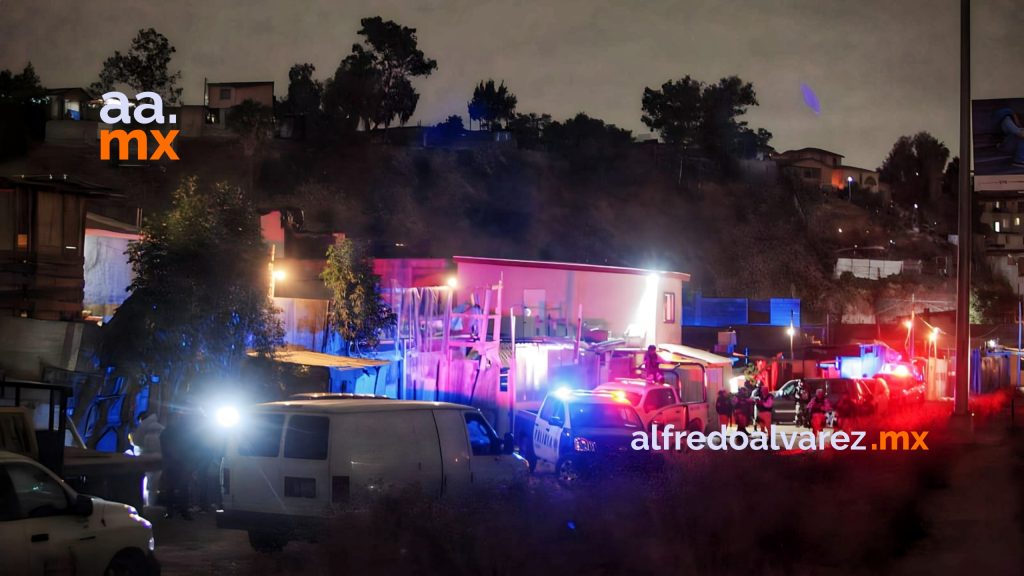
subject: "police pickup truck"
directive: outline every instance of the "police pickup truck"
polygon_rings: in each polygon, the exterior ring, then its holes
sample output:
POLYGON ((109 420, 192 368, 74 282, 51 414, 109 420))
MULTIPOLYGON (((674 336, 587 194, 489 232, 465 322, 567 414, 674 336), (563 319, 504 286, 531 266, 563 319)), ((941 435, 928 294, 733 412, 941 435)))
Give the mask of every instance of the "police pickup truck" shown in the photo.
POLYGON ((516 417, 516 438, 520 452, 529 462, 531 471, 541 464, 553 466, 560 485, 571 487, 604 469, 641 468, 651 465, 651 458, 647 453, 633 451, 630 446, 633 433, 644 429, 644 424, 628 400, 608 393, 563 389, 547 394, 538 411, 520 410, 516 417))

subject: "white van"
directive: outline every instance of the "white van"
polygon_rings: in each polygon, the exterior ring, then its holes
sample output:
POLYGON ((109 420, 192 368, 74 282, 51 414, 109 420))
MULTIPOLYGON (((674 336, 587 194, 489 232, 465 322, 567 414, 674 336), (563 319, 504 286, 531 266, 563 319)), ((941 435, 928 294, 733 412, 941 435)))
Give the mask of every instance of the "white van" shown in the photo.
POLYGON ((332 512, 354 508, 371 497, 398 489, 416 487, 425 495, 441 497, 466 495, 478 488, 495 488, 528 476, 528 464, 512 450, 512 442, 502 442, 478 409, 457 404, 377 399, 312 399, 259 404, 240 416, 228 445, 222 467, 223 510, 218 511, 217 527, 248 530, 251 545, 259 551, 273 551, 294 539, 314 539, 332 512))

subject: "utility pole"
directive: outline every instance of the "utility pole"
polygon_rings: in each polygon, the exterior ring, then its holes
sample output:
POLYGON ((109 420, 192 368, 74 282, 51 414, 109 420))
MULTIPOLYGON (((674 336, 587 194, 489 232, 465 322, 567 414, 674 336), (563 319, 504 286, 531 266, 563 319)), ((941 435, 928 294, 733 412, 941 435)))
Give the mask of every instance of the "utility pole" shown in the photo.
POLYGON ((954 417, 968 418, 968 403, 970 368, 970 320, 969 315, 972 235, 972 198, 970 169, 971 165, 971 147, 972 137, 970 123, 971 90, 970 83, 970 0, 961 0, 960 79, 960 159, 958 205, 958 260, 957 283, 956 338, 956 373, 954 393, 954 417))

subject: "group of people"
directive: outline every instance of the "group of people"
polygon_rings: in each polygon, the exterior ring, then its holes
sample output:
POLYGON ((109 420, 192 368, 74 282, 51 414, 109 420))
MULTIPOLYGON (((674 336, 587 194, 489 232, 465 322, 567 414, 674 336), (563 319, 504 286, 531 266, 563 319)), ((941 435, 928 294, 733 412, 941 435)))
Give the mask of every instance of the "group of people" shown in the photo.
POLYGON ((735 424, 738 432, 749 434, 747 427, 753 424, 754 430, 770 433, 774 407, 774 397, 766 385, 748 381, 734 394, 730 394, 723 390, 719 390, 715 405, 719 418, 719 423, 723 426, 729 426, 735 424))
POLYGON ((185 409, 171 412, 167 425, 160 424, 155 414, 143 412, 139 417, 139 424, 132 434, 133 443, 140 449, 142 454, 159 455, 161 459, 161 473, 147 476, 150 493, 159 493, 158 503, 165 507, 165 518, 171 518, 178 515, 187 520, 192 520, 191 510, 195 504, 202 512, 218 505, 220 497, 219 478, 219 465, 224 449, 223 442, 199 409, 185 409))
MULTIPOLYGON (((753 424, 754 430, 770 433, 773 420, 774 396, 766 385, 748 381, 733 395, 724 390, 719 391, 715 406, 720 425, 728 427, 734 424, 738 432, 749 434, 747 427, 753 424)), ((809 426, 816 435, 823 430, 827 419, 835 414, 834 409, 826 396, 824 388, 818 388, 813 395, 809 394, 802 381, 796 391, 796 425, 801 426, 809 426)))

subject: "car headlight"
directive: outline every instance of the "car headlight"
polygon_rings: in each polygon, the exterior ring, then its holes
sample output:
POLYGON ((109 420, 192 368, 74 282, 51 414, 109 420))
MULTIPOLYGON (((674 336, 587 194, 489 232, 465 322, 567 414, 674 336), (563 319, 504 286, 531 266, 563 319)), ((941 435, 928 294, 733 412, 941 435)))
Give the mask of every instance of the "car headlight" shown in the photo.
POLYGON ((240 419, 240 415, 237 409, 232 406, 225 406, 217 409, 216 414, 215 413, 217 424, 224 428, 232 428, 236 426, 240 419))
POLYGON ((574 439, 574 447, 575 451, 580 452, 592 452, 596 451, 596 442, 590 440, 583 437, 578 437, 574 439))

